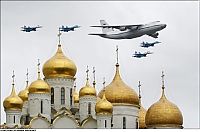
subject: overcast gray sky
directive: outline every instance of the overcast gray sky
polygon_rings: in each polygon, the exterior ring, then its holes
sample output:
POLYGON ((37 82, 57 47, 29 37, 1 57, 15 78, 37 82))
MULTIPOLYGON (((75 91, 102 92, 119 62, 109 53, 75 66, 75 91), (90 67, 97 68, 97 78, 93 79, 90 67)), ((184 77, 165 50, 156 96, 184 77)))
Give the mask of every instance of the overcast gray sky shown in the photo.
MULTIPOLYGON (((64 53, 75 62, 77 69, 76 80, 78 89, 85 85, 86 72, 86 66, 89 65, 90 71, 90 80, 93 81, 92 76, 92 67, 96 66, 96 73, 97 91, 99 92, 102 87, 102 83, 103 77, 106 77, 106 82, 107 86, 112 80, 115 72, 116 55, 115 48, 119 44, 119 59, 121 76, 125 82, 138 93, 138 82, 140 79, 142 86, 142 104, 147 109, 161 97, 161 71, 164 70, 165 74, 165 79, 166 95, 169 100, 177 105, 183 114, 184 122, 183 126, 186 128, 195 128, 199 127, 199 85, 198 81, 199 77, 199 55, 199 7, 198 2, 174 2, 170 1, 166 2, 114 2, 116 1, 108 2, 66 2, 7 2, 3 1, 1 4, 1 102, 11 93, 12 75, 12 71, 14 68, 16 77, 15 79, 17 92, 25 88, 26 69, 29 68, 29 78, 30 82, 36 80, 37 64, 38 57, 42 65, 51 57, 54 55, 57 49, 58 40, 57 35, 59 26, 64 25, 71 26, 77 24, 82 27, 74 32, 63 33, 61 40, 64 53), (139 38, 128 40, 111 40, 95 36, 88 36, 88 33, 101 33, 101 29, 88 27, 91 25, 99 25, 99 19, 105 19, 110 25, 129 24, 142 24, 158 20, 167 25, 166 29, 161 31, 157 40, 162 42, 162 43, 148 49, 144 49, 138 46, 143 41, 153 42, 156 40, 148 36, 143 36, 139 38), (42 25, 43 27, 36 32, 26 33, 20 31, 20 27, 24 25, 31 26, 42 25), (134 51, 144 52, 148 50, 155 53, 145 58, 138 59, 131 56, 134 51)), ((5 113, 3 108, 3 104, 1 104, 1 124, 5 122, 5 113)))

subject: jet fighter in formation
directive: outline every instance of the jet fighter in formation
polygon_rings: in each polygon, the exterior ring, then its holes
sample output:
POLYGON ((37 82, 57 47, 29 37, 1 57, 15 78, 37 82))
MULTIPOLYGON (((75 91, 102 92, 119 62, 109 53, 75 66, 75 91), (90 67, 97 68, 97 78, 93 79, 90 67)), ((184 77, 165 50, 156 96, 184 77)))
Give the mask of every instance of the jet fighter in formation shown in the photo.
POLYGON ((93 27, 97 27, 102 28, 102 33, 93 33, 88 35, 96 35, 104 38, 113 39, 131 39, 143 36, 143 35, 147 35, 152 37, 154 38, 158 38, 159 33, 158 32, 166 27, 166 24, 160 24, 160 21, 157 21, 146 24, 128 25, 122 25, 112 26, 108 25, 108 23, 104 20, 100 20, 100 22, 101 26, 90 26, 93 27))
POLYGON ((25 26, 25 24, 22 28, 21 26, 22 30, 21 31, 27 32, 36 31, 37 28, 42 28, 42 26, 39 26, 39 25, 35 27, 25 26))
POLYGON ((147 42, 145 42, 143 41, 140 46, 146 48, 150 47, 154 47, 155 44, 158 44, 162 42, 156 41, 151 43, 147 42))
POLYGON ((141 58, 142 57, 146 57, 148 53, 149 54, 153 54, 154 53, 147 51, 149 52, 142 53, 135 51, 135 52, 132 57, 141 58))
POLYGON ((72 31, 74 31, 75 28, 79 28, 81 27, 77 25, 70 27, 66 26, 66 27, 62 25, 63 26, 59 27, 59 31, 67 32, 72 31))

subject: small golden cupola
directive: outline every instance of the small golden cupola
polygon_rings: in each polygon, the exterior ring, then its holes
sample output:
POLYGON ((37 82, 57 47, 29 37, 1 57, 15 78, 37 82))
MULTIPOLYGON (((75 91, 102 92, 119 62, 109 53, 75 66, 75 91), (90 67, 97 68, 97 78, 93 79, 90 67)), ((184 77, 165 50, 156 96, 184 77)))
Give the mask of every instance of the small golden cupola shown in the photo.
POLYGON ((62 50, 60 42, 60 37, 61 33, 58 34, 59 38, 59 42, 57 51, 55 55, 46 62, 45 63, 43 66, 43 73, 46 79, 47 78, 64 77, 74 78, 73 77, 75 76, 77 69, 75 63, 67 57, 65 56, 62 50))
POLYGON ((13 80, 12 87, 12 91, 10 95, 9 97, 8 95, 7 99, 6 97, 3 103, 4 109, 7 110, 21 110, 23 106, 23 100, 16 94, 14 84, 14 75, 15 77, 14 72, 13 70, 13 77, 12 75, 13 80))
POLYGON ((89 81, 88 75, 89 69, 88 71, 88 67, 87 65, 86 75, 87 73, 86 85, 80 89, 79 94, 79 98, 83 96, 89 95, 92 96, 96 96, 96 89, 94 87, 90 86, 89 81))
POLYGON ((167 99, 164 92, 165 87, 164 86, 164 75, 162 71, 162 95, 159 101, 150 106, 150 107, 147 112, 145 119, 146 124, 148 128, 182 128, 183 120, 182 114, 178 107, 167 99))
MULTIPOLYGON (((111 83, 107 86, 105 88, 105 93, 106 99, 114 105, 133 105, 137 107, 139 107, 139 100, 138 96, 134 90, 124 83, 120 75, 119 69, 118 58, 118 46, 117 49, 117 57, 116 72, 114 78, 111 83)), ((104 93, 104 90, 101 90, 98 95, 98 97, 102 98, 104 93)))
MULTIPOLYGON (((105 92, 103 94, 102 100, 101 98, 96 104, 95 109, 97 115, 103 115, 112 114, 113 110, 113 106, 112 103, 111 103, 106 99, 105 92)), ((103 85, 104 83, 104 89, 105 87, 105 79, 104 81, 103 85)))
POLYGON ((28 70, 27 68, 27 72, 26 77, 27 75, 26 88, 24 90, 20 91, 18 95, 23 101, 27 101, 28 99, 28 88, 29 90, 28 83, 28 70))
POLYGON ((50 93, 51 90, 49 85, 44 81, 42 80, 40 76, 40 71, 39 66, 40 64, 38 59, 38 79, 30 84, 29 89, 29 93, 50 93))
POLYGON ((139 90, 139 107, 140 105, 139 114, 139 129, 143 129, 147 128, 145 122, 146 111, 143 107, 141 101, 140 87, 141 85, 139 80, 139 86, 138 84, 139 90))
POLYGON ((75 82, 74 89, 73 97, 74 99, 74 103, 79 103, 79 95, 77 91, 76 90, 76 84, 75 82))

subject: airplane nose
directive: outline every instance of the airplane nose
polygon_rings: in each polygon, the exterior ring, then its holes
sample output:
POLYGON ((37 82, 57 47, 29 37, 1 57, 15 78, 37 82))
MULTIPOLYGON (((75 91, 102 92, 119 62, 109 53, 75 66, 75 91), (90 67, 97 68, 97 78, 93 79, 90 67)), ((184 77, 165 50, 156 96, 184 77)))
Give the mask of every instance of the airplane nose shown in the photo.
POLYGON ((167 25, 166 24, 162 24, 162 27, 163 29, 166 28, 167 25))

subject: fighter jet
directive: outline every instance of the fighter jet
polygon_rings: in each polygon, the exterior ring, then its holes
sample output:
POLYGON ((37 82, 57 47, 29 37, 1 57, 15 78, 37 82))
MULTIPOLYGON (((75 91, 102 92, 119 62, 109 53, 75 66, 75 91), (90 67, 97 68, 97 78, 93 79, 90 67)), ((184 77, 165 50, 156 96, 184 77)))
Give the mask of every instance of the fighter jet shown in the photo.
POLYGON ((166 27, 166 24, 160 24, 160 21, 157 21, 146 24, 129 25, 125 25, 109 26, 108 23, 104 20, 100 20, 100 22, 101 26, 90 26, 93 27, 98 27, 102 28, 102 32, 104 33, 99 34, 97 34, 93 33, 88 35, 96 35, 104 38, 113 39, 131 39, 143 36, 143 35, 147 35, 152 37, 154 38, 158 38, 159 33, 158 32, 166 27))
POLYGON ((22 30, 21 31, 27 32, 36 31, 37 28, 42 28, 42 26, 39 26, 39 25, 35 27, 25 26, 25 24, 22 28, 21 26, 22 30))
POLYGON ((59 26, 59 31, 67 32, 72 31, 74 31, 75 28, 79 28, 81 27, 77 25, 70 27, 66 26, 65 28, 63 25, 60 27, 59 26))
POLYGON ((140 46, 146 48, 150 47, 154 47, 155 44, 161 43, 162 42, 156 41, 152 43, 146 42, 143 41, 140 46))
POLYGON ((132 57, 141 58, 142 57, 146 57, 148 53, 149 54, 153 54, 154 53, 147 51, 149 52, 142 53, 135 51, 135 52, 132 57))

